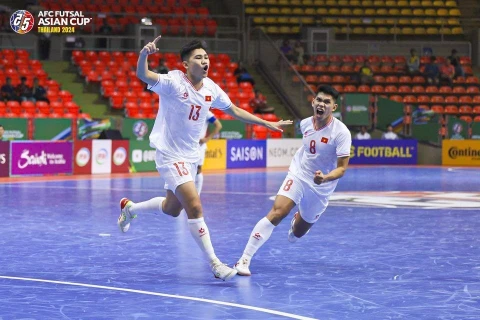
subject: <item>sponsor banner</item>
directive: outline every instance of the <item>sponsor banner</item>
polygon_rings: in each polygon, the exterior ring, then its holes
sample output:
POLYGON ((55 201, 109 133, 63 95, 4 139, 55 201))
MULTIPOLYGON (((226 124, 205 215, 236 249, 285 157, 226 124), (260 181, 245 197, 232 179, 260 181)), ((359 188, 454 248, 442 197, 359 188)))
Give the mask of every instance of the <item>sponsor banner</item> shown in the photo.
POLYGON ((480 141, 476 140, 442 140, 442 164, 445 165, 472 166, 480 166, 480 141))
POLYGON ((289 166, 295 154, 302 144, 302 139, 268 139, 266 144, 267 150, 267 158, 266 167, 282 167, 289 166))
POLYGON ((227 155, 227 140, 211 140, 207 142, 207 148, 205 156, 205 161, 202 169, 225 169, 226 167, 227 159, 226 161, 227 155))
POLYGON ((129 172, 129 162, 128 158, 129 152, 129 141, 119 140, 112 140, 112 147, 111 170, 112 173, 125 173, 129 172))
POLYGON ((246 126, 244 122, 237 120, 221 120, 222 126, 222 128, 220 132, 220 139, 245 139, 246 135, 246 126))
POLYGON ((92 140, 92 174, 107 173, 111 173, 112 163, 111 159, 112 149, 112 140, 92 140))
POLYGON ((55 174, 72 174, 72 160, 73 150, 71 142, 64 141, 60 142, 12 142, 11 155, 11 175, 32 175, 55 174))
POLYGON ((461 140, 468 139, 469 124, 466 121, 462 120, 455 116, 447 116, 447 138, 453 140, 461 140))
POLYGON ((358 126, 362 125, 369 126, 371 121, 369 108, 370 108, 370 94, 345 94, 345 119, 342 121, 347 125, 354 125, 358 126))
POLYGON ((266 167, 266 140, 227 140, 227 168, 262 168, 266 167))
POLYGON ((3 139, 8 140, 28 140, 28 119, 24 118, 0 118, 0 123, 4 128, 4 132, 3 139))
POLYGON ((0 141, 0 177, 8 177, 9 175, 10 152, 10 142, 0 141))
POLYGON ((72 125, 73 120, 69 119, 57 119, 41 118, 33 119, 34 125, 34 129, 33 140, 64 140, 71 139, 72 125))
POLYGON ((74 160, 73 158, 74 164, 74 168, 73 170, 74 174, 92 174, 92 140, 86 140, 84 141, 76 141, 74 144, 74 154, 73 152, 74 160))
POLYGON ((417 164, 417 156, 418 144, 416 140, 353 140, 352 142, 350 158, 349 164, 381 164, 385 165, 396 164, 417 164))
POLYGON ((123 120, 122 131, 122 136, 125 138, 130 140, 147 141, 149 140, 149 136, 154 124, 154 119, 142 119, 126 118, 123 120))
POLYGON ((149 141, 141 141, 129 140, 130 145, 129 152, 130 166, 131 172, 141 172, 156 171, 155 157, 156 151, 155 149, 150 147, 149 141))

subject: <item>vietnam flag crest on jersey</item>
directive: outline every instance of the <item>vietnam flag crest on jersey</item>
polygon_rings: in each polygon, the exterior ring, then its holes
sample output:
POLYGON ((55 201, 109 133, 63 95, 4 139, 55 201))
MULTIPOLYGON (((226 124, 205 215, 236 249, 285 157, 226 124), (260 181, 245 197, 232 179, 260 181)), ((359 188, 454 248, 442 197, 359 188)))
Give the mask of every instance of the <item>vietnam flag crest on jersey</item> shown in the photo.
POLYGON ((205 96, 205 101, 207 102, 211 102, 211 98, 213 97, 210 96, 205 96))
POLYGON ((329 139, 325 137, 322 137, 321 140, 321 142, 327 144, 329 139))

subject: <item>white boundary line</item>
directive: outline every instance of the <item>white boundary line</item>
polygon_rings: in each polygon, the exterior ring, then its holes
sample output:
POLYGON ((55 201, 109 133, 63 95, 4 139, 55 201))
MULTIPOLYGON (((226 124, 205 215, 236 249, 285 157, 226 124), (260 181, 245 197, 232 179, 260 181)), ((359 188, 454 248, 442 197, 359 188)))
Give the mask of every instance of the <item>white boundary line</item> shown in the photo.
POLYGON ((227 306, 262 312, 294 319, 309 320, 314 320, 317 318, 311 318, 289 313, 278 311, 257 307, 233 303, 187 296, 169 294, 147 291, 131 289, 97 285, 88 284, 71 282, 60 281, 30 278, 6 276, 0 276, 1 279, 27 281, 49 283, 83 287, 100 289, 118 291, 140 294, 164 297, 178 299, 195 301, 227 306))

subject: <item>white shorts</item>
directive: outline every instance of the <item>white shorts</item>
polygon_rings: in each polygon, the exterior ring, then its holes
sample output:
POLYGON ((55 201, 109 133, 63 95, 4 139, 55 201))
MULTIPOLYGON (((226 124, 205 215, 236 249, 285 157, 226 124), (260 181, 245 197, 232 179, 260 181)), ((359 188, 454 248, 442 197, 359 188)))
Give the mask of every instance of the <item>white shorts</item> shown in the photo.
MULTIPOLYGON (((290 173, 288 173, 277 194, 287 197, 293 201, 298 206, 301 217, 307 222, 312 224, 316 222, 324 212, 328 205, 329 196, 323 195, 317 192, 312 185, 296 177, 290 173)), ((312 183, 313 185, 313 178, 312 183)))
POLYGON ((195 178, 197 173, 197 163, 193 163, 185 161, 181 159, 171 162, 164 163, 161 154, 157 151, 155 160, 156 164, 156 168, 160 175, 165 181, 164 189, 172 190, 175 193, 176 188, 181 185, 187 182, 191 181, 195 182, 195 178))
POLYGON ((198 163, 198 166, 203 166, 205 161, 207 146, 207 144, 205 143, 200 146, 200 159, 198 163))

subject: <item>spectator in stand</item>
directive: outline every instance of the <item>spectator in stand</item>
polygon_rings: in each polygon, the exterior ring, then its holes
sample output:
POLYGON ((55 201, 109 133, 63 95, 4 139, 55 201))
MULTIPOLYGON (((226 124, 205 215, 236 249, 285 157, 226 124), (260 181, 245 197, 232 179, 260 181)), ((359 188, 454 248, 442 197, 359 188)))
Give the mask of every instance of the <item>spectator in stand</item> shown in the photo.
POLYGON ((165 63, 164 59, 161 59, 160 58, 158 67, 153 70, 155 72, 161 74, 168 74, 169 70, 170 71, 168 67, 165 64, 165 63))
POLYGON ((46 91, 44 87, 39 84, 39 82, 38 78, 34 78, 33 83, 32 91, 33 97, 31 100, 35 101, 33 102, 40 101, 44 101, 48 103, 50 103, 49 99, 46 96, 46 91))
POLYGON ((18 96, 17 98, 15 89, 11 83, 11 79, 10 77, 6 77, 6 82, 1 88, 1 92, 2 100, 5 101, 18 101, 18 96))
MULTIPOLYGON (((113 33, 113 29, 108 23, 106 19, 104 17, 102 26, 99 29, 98 34, 105 35, 112 35, 113 33)), ((107 48, 107 38, 98 38, 97 47, 102 49, 107 48)))
POLYGON ((385 140, 397 140, 399 139, 398 136, 394 131, 393 133, 393 129, 392 125, 389 125, 387 128, 387 132, 383 133, 382 135, 382 139, 385 140))
POLYGON ((362 126, 360 132, 356 134, 355 139, 360 140, 370 140, 371 138, 370 134, 368 133, 367 128, 366 126, 362 126))
POLYGON ((250 101, 250 106, 254 109, 254 113, 261 113, 259 114, 268 113, 273 113, 274 111, 274 107, 269 106, 268 107, 266 98, 259 90, 255 90, 255 97, 253 97, 250 101))
POLYGON ((237 82, 238 83, 240 84, 242 82, 250 82, 252 85, 253 86, 255 85, 255 81, 254 81, 252 76, 248 73, 247 69, 244 67, 243 62, 240 61, 237 68, 234 72, 234 76, 236 76, 237 82))
POLYGON ((16 88, 16 94, 18 98, 19 96, 20 101, 24 101, 29 100, 33 97, 32 90, 32 88, 28 86, 26 77, 21 77, 21 82, 16 88))
POLYGON ((303 66, 305 63, 305 51, 303 46, 300 40, 297 40, 295 44, 294 51, 296 58, 296 64, 300 66, 303 66))
POLYGON ((461 65, 459 57, 457 56, 457 52, 458 53, 456 49, 454 49, 451 51, 451 55, 447 57, 448 61, 449 59, 451 63, 454 67, 455 69, 455 76, 454 78, 461 76, 461 77, 465 77, 465 73, 461 65))
POLYGON ((416 50, 415 49, 411 49, 410 52, 410 56, 407 60, 407 69, 406 67, 407 74, 413 75, 418 74, 420 73, 420 69, 419 71, 420 65, 420 59, 416 50))
POLYGON ((431 55, 430 59, 430 63, 426 65, 424 71, 424 75, 428 84, 439 84, 440 70, 436 62, 436 57, 431 55))
POLYGON ((5 141, 9 140, 5 138, 4 135, 5 131, 3 125, 0 125, 0 141, 5 141))
POLYGON ((373 84, 374 80, 373 76, 373 72, 368 61, 367 60, 361 68, 360 67, 359 76, 360 84, 373 84))
POLYGON ((444 65, 443 64, 441 68, 440 81, 443 82, 448 83, 448 85, 453 86, 453 80, 455 76, 456 72, 455 71, 455 67, 452 65, 450 60, 448 59, 446 59, 446 61, 444 65))
POLYGON ((290 44, 289 40, 284 40, 282 45, 280 48, 281 51, 284 55, 290 62, 294 62, 295 60, 295 54, 290 44))

